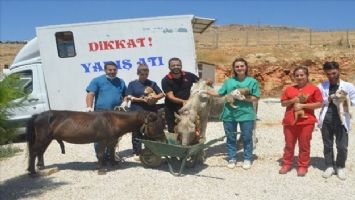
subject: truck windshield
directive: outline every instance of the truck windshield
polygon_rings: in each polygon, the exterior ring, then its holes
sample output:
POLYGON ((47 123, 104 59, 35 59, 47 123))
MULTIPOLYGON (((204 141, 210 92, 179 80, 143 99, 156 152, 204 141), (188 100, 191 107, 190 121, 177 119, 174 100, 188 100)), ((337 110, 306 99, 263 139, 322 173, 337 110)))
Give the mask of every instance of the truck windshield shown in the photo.
POLYGON ((10 75, 10 77, 14 77, 13 78, 18 80, 18 88, 23 90, 24 94, 28 94, 32 93, 33 89, 33 77, 32 72, 31 70, 27 70, 25 71, 17 72, 10 75))

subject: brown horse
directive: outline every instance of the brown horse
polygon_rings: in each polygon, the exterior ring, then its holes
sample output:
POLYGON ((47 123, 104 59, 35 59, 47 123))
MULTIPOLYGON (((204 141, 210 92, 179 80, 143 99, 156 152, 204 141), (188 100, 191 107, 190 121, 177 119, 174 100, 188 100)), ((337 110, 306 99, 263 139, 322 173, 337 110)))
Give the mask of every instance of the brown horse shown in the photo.
POLYGON ((118 138, 127 133, 139 129, 143 131, 144 135, 148 138, 160 140, 164 139, 163 125, 161 118, 155 113, 146 111, 130 112, 129 113, 112 111, 90 112, 60 111, 47 111, 37 115, 33 115, 27 125, 27 130, 29 154, 29 162, 28 171, 32 174, 36 174, 35 167, 35 159, 38 157, 37 167, 44 169, 44 164, 43 155, 51 141, 54 139, 58 141, 64 153, 64 145, 62 141, 77 144, 83 144, 97 142, 99 143, 98 156, 98 162, 99 174, 104 174, 106 170, 102 168, 106 164, 104 158, 104 152, 106 148, 110 151, 110 163, 113 165, 117 164, 114 158, 114 148, 117 142, 118 138))

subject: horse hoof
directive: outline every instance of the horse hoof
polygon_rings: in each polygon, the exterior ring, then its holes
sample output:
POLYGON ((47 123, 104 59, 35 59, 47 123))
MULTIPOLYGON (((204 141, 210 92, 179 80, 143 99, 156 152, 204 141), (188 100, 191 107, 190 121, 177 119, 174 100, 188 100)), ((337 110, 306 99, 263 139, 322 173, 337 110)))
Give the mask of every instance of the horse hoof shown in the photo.
POLYGON ((111 166, 117 166, 118 165, 118 161, 110 161, 111 166))
POLYGON ((46 168, 43 166, 37 166, 37 169, 42 170, 46 168))
POLYGON ((35 172, 29 172, 28 174, 31 178, 35 178, 40 176, 35 172))
POLYGON ((105 175, 106 174, 106 170, 104 169, 99 169, 98 171, 98 175, 105 175))

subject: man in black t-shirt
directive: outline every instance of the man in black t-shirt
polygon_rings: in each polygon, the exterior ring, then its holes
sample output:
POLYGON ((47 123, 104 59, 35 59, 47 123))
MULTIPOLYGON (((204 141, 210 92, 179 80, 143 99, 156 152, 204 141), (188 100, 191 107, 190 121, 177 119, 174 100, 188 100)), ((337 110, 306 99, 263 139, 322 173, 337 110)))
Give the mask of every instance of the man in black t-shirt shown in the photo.
POLYGON ((178 111, 186 102, 190 96, 190 91, 192 84, 198 81, 199 79, 197 76, 189 72, 182 71, 182 61, 178 58, 171 58, 169 61, 169 66, 170 72, 163 78, 161 83, 163 91, 166 95, 165 100, 165 112, 166 120, 169 132, 174 133, 175 119, 174 112, 178 113, 178 111))

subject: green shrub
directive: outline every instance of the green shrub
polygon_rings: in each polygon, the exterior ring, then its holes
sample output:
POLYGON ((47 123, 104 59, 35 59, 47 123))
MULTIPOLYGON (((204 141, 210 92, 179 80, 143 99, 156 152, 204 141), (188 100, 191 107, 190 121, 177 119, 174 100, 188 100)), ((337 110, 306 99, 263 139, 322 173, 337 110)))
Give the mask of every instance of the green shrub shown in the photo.
POLYGON ((7 120, 10 116, 10 112, 13 108, 17 107, 21 107, 23 104, 23 102, 26 98, 23 87, 18 76, 7 76, 1 81, 0 82, 0 145, 6 143, 10 141, 15 137, 16 125, 14 124, 10 125, 7 121, 7 120), (21 98, 21 100, 17 100, 15 101, 13 100, 18 99, 21 98))

